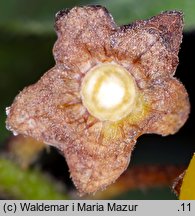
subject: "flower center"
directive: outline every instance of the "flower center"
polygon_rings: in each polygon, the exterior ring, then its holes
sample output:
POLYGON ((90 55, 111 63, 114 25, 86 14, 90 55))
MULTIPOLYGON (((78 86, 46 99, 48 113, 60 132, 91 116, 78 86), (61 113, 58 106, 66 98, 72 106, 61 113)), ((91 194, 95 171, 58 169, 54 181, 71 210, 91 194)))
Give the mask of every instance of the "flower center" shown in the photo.
POLYGON ((82 101, 84 105, 88 110, 90 114, 97 118, 101 120, 105 120, 116 121, 121 119, 128 115, 132 110, 134 106, 135 102, 136 94, 136 86, 133 78, 127 70, 121 66, 117 64, 111 63, 102 63, 97 66, 93 67, 85 76, 82 82, 81 93, 82 101))

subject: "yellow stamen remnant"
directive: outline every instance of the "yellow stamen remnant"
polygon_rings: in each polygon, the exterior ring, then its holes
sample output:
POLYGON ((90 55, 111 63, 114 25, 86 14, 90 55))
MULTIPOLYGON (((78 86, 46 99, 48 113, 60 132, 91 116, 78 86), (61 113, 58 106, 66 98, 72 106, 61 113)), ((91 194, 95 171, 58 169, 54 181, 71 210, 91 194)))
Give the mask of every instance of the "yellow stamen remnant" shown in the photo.
POLYGON ((133 78, 129 72, 124 68, 118 64, 110 63, 103 63, 96 66, 91 69, 85 76, 82 82, 81 91, 82 101, 85 107, 88 109, 89 113, 100 120, 105 120, 116 121, 121 119, 127 116, 131 112, 133 108, 135 103, 136 93, 136 85, 133 78))

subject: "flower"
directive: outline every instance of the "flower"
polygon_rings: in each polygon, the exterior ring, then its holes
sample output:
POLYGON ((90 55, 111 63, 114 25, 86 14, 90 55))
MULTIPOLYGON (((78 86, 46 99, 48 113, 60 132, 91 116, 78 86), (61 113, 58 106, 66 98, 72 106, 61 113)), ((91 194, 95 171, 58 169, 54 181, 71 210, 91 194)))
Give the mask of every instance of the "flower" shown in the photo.
POLYGON ((173 76, 177 66, 179 47, 182 40, 183 16, 181 12, 175 11, 164 12, 147 20, 136 21, 132 24, 118 27, 106 9, 100 6, 87 6, 83 7, 76 7, 70 10, 60 11, 56 16, 55 27, 58 37, 53 50, 56 65, 47 72, 43 76, 37 83, 26 88, 16 97, 11 107, 7 109, 7 128, 15 133, 30 136, 47 144, 55 146, 63 152, 69 167, 71 176, 76 186, 81 193, 91 193, 104 188, 113 182, 122 174, 129 164, 131 153, 139 136, 145 133, 154 133, 164 135, 173 134, 181 128, 188 117, 190 104, 187 93, 183 85, 173 76))

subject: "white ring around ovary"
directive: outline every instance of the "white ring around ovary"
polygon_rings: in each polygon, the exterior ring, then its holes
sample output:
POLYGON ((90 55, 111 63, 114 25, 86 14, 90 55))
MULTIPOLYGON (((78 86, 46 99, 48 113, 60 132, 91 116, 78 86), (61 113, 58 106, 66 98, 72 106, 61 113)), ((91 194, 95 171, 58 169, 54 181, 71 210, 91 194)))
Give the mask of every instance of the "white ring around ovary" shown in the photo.
POLYGON ((82 101, 84 105, 87 109, 91 115, 101 120, 105 120, 116 121, 121 119, 128 115, 132 111, 136 96, 136 85, 134 80, 132 76, 126 69, 121 66, 117 64, 111 63, 103 63, 94 67, 87 73, 83 79, 81 87, 81 93, 82 101))

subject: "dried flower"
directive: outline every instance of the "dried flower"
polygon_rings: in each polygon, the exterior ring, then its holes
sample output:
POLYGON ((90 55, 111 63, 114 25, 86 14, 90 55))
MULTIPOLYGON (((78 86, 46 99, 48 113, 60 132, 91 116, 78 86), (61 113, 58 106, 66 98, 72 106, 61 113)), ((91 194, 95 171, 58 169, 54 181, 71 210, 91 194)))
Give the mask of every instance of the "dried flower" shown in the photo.
POLYGON ((182 12, 172 11, 165 12, 145 21, 138 21, 129 25, 118 27, 114 22, 112 17, 105 8, 98 6, 85 6, 59 12, 56 16, 56 22, 55 26, 58 38, 53 50, 56 65, 51 69, 35 84, 26 88, 16 97, 12 106, 8 109, 7 128, 20 134, 26 135, 55 146, 63 152, 67 161, 73 181, 80 192, 89 193, 102 189, 113 182, 122 174, 129 164, 130 156, 138 137, 145 133, 154 133, 163 135, 174 134, 184 125, 189 113, 189 102, 187 93, 183 85, 173 77, 178 63, 178 51, 182 39, 183 17, 182 12))

